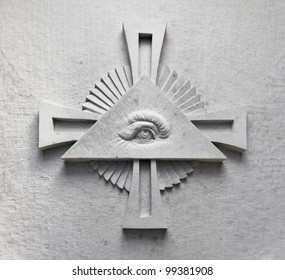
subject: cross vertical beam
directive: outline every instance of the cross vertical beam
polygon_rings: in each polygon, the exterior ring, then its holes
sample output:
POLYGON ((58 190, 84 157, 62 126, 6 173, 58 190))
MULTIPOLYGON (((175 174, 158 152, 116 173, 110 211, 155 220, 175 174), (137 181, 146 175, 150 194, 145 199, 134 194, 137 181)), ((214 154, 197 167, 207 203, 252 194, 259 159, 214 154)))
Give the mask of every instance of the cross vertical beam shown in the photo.
POLYGON ((150 160, 146 161, 138 160, 133 160, 133 171, 132 180, 126 214, 123 224, 124 229, 167 229, 166 217, 164 207, 161 196, 158 182, 157 171, 157 167, 156 160, 150 160), (148 189, 149 187, 147 196, 144 195, 147 187, 148 189), (145 180, 147 175, 150 179, 145 180), (143 183, 146 184, 146 182, 150 185, 142 185, 143 183), (141 180, 143 175, 143 180, 141 180))
MULTIPOLYGON (((167 228, 164 206, 162 201, 158 181, 156 160, 133 160, 133 170, 132 179, 126 216, 123 225, 123 229, 163 229, 167 228)), ((139 22, 123 23, 123 27, 128 49, 132 73, 133 85, 141 75, 146 75, 150 77, 154 84, 156 85, 159 62, 166 28, 166 24, 157 22, 146 22, 139 22)))
POLYGON ((139 44, 141 38, 151 38, 151 62, 150 76, 152 81, 156 84, 157 74, 160 57, 166 28, 166 24, 157 22, 151 22, 132 22, 131 23, 125 22, 123 24, 123 29, 124 31, 128 49, 131 67, 132 73, 133 85, 140 76, 140 68, 139 51, 140 47, 139 44))

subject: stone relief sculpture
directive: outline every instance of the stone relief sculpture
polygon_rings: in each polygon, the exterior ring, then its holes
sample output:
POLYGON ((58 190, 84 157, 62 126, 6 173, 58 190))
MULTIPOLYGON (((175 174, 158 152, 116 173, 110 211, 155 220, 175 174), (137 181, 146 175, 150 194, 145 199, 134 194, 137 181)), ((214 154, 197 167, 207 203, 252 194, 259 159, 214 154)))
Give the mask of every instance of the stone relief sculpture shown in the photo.
POLYGON ((65 161, 76 162, 84 161, 89 162, 93 169, 107 181, 129 192, 129 199, 123 229, 167 229, 164 206, 161 199, 161 191, 178 184, 190 174, 199 162, 221 162, 227 158, 213 143, 218 143, 228 149, 240 152, 245 151, 247 147, 246 136, 246 112, 234 109, 208 113, 204 107, 204 103, 189 82, 168 67, 164 68, 161 75, 157 78, 160 54, 163 43, 166 25, 158 22, 154 23, 124 23, 123 28, 127 43, 131 67, 131 71, 126 67, 117 68, 102 78, 91 91, 82 107, 82 111, 70 109, 44 102, 40 105, 39 120, 39 148, 45 149, 68 143, 74 143, 61 158, 65 161), (75 121, 90 121, 95 122, 87 132, 59 132, 54 130, 54 120, 75 121), (139 47, 140 38, 150 38, 151 46, 151 52, 150 61, 142 61, 139 52, 139 47), (220 132, 210 127, 218 123, 229 123, 232 129, 228 132, 220 132))

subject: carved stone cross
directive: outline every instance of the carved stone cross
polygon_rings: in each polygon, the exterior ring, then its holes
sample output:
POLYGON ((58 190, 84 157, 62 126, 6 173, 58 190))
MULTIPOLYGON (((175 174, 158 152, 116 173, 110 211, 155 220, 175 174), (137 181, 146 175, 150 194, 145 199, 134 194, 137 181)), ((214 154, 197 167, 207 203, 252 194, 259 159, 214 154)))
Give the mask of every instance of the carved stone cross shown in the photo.
POLYGON ((221 162, 227 158, 213 143, 219 144, 234 151, 242 152, 246 150, 246 113, 236 109, 207 113, 204 107, 204 103, 189 82, 167 67, 162 72, 161 76, 157 78, 158 67, 166 28, 165 23, 147 23, 124 23, 123 28, 127 43, 131 67, 131 74, 126 67, 116 69, 101 79, 90 92, 82 106, 83 111, 70 109, 44 102, 40 105, 39 120, 39 148, 45 149, 68 143, 74 143, 62 157, 66 161, 76 162, 81 161, 87 161, 104 178, 120 188, 129 191, 129 199, 123 228, 142 229, 167 229, 164 207, 160 192, 177 184, 191 173, 197 162, 221 162), (83 121, 94 123, 88 131, 66 132, 56 128, 55 122, 83 121))

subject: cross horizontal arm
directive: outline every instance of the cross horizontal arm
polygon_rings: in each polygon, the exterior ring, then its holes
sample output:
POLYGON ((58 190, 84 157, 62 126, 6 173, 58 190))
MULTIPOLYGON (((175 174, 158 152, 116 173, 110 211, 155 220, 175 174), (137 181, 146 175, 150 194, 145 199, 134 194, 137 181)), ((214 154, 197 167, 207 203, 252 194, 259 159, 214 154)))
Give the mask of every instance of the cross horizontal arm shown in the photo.
POLYGON ((99 119, 100 115, 98 114, 77 110, 60 106, 45 102, 40 103, 39 116, 39 148, 43 150, 46 149, 51 148, 69 143, 75 142, 82 136, 83 132, 81 131, 73 131, 67 132, 55 131, 54 126, 54 120, 69 121, 86 121, 95 123, 99 119))
POLYGON ((225 110, 216 112, 212 112, 201 115, 189 115, 188 119, 202 131, 208 138, 212 142, 220 144, 226 148, 233 151, 242 152, 247 149, 246 124, 246 112, 239 109, 233 109, 229 110, 225 110), (218 124, 222 124, 226 123, 230 124, 229 129, 223 130, 215 129, 214 126, 218 124), (208 124, 208 126, 203 126, 203 124, 208 124), (211 129, 211 125, 213 125, 213 129, 211 129))

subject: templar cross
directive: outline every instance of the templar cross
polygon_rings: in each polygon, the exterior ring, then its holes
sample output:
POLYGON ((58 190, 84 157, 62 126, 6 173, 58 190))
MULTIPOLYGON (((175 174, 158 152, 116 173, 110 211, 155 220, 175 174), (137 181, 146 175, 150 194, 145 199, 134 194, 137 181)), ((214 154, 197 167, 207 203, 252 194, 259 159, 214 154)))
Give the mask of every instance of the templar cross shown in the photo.
POLYGON ((123 23, 123 31, 125 35, 129 54, 131 70, 126 67, 116 69, 102 78, 91 91, 82 107, 82 111, 67 108, 44 102, 41 105, 39 115, 39 149, 46 149, 68 143, 75 142, 62 157, 65 161, 78 162, 90 162, 91 166, 104 178, 120 188, 129 191, 129 199, 123 228, 142 229, 167 229, 164 207, 161 197, 161 191, 174 185, 178 184, 192 172, 195 165, 200 162, 221 162, 227 158, 213 143, 222 145, 226 148, 240 152, 245 151, 247 146, 246 137, 246 112, 234 109, 207 113, 200 95, 196 94, 195 88, 191 86, 190 82, 167 67, 163 70, 161 76, 157 78, 160 56, 166 29, 166 25, 161 23, 132 23, 123 23), (55 129, 55 121, 85 121, 94 123, 88 131, 66 132, 55 129), (230 127, 227 131, 215 129, 221 125, 230 127))

